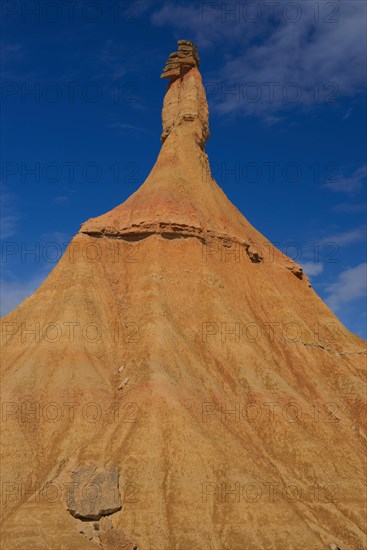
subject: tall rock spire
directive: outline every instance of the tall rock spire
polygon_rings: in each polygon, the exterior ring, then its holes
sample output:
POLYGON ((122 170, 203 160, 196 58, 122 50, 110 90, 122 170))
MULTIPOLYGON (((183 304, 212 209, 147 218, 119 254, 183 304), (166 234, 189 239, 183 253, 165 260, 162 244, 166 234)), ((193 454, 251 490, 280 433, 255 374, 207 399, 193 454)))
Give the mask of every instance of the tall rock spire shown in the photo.
POLYGON ((208 157, 205 151, 205 143, 209 136, 208 107, 205 91, 199 69, 199 59, 196 47, 192 42, 180 40, 178 44, 178 52, 171 54, 161 76, 169 80, 163 103, 162 116, 162 147, 157 160, 146 180, 136 192, 125 202, 103 215, 89 220, 81 226, 81 233, 120 236, 132 234, 139 235, 150 233, 160 234, 191 235, 207 241, 214 238, 233 240, 247 245, 260 236, 246 221, 237 209, 228 199, 212 177, 208 157))
POLYGON ((163 143, 173 129, 186 123, 191 123, 189 126, 198 144, 204 149, 206 141, 209 137, 208 112, 208 108, 205 91, 202 83, 201 76, 198 70, 199 64, 199 59, 196 47, 193 43, 186 40, 180 40, 178 43, 178 52, 172 53, 167 62, 161 77, 171 79, 165 96, 162 114, 162 120, 163 130, 161 138, 163 143))

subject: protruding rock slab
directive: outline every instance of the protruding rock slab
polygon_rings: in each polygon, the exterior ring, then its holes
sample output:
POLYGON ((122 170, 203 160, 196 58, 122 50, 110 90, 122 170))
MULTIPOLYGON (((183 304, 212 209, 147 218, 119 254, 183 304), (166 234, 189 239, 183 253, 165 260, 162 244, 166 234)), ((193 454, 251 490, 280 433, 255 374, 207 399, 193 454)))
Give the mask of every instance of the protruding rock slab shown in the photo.
POLYGON ((160 78, 169 78, 174 79, 180 76, 185 72, 193 67, 199 67, 200 63, 197 49, 194 43, 187 40, 178 40, 178 51, 171 53, 162 73, 160 78))
POLYGON ((72 483, 68 492, 67 504, 69 512, 75 517, 86 520, 98 520, 103 516, 109 515, 121 509, 122 505, 119 490, 119 471, 117 467, 113 466, 109 466, 105 468, 98 468, 92 465, 79 466, 73 471, 72 478, 72 483))

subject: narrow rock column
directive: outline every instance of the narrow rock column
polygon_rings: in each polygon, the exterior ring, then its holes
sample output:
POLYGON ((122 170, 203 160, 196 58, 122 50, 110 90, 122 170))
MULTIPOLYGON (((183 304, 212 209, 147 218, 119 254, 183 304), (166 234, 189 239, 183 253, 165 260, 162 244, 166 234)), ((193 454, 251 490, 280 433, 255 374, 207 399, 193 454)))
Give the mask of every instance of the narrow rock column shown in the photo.
POLYGON ((206 96, 199 70, 199 58, 196 47, 193 43, 186 40, 180 40, 178 43, 178 52, 175 52, 170 55, 163 72, 160 78, 169 78, 170 82, 164 100, 162 114, 162 123, 163 129, 160 141, 164 142, 173 130, 183 125, 184 122, 190 123, 187 127, 191 130, 196 142, 203 150, 209 136, 208 107, 206 96))

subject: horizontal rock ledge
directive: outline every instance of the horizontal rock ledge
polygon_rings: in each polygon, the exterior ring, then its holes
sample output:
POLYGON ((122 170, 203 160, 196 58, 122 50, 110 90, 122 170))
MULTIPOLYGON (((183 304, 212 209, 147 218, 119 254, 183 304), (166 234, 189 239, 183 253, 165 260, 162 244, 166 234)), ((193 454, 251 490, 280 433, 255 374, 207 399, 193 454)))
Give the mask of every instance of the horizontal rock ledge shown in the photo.
POLYGON ((204 230, 199 227, 185 225, 162 223, 158 224, 148 224, 140 226, 130 226, 125 228, 109 230, 108 228, 99 229, 81 229, 80 233, 97 238, 105 238, 132 240, 141 240, 155 234, 160 235, 165 238, 197 238, 206 245, 210 245, 213 241, 218 240, 228 244, 238 244, 244 247, 250 258, 253 263, 259 263, 263 261, 263 256, 253 242, 248 241, 226 234, 222 234, 209 230, 204 230))

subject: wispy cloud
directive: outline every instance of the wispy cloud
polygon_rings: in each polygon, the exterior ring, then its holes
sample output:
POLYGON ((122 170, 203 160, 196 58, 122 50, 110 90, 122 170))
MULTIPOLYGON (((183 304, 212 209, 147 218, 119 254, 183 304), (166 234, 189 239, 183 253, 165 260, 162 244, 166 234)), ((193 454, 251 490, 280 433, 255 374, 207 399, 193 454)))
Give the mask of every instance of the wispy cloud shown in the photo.
POLYGON ((319 275, 323 272, 323 265, 320 261, 319 263, 313 262, 301 262, 301 265, 303 269, 307 276, 312 277, 319 275))
POLYGON ((340 247, 341 246, 349 245, 358 242, 360 242, 366 239, 366 226, 363 225, 356 228, 346 231, 331 234, 326 236, 319 240, 319 244, 327 244, 334 243, 340 247))
POLYGON ((336 281, 326 287, 327 296, 326 301, 331 309, 338 311, 343 304, 349 304, 351 301, 362 298, 366 296, 367 267, 367 263, 362 263, 355 267, 347 269, 341 273, 339 275, 336 281))
POLYGON ((335 4, 335 14, 329 13, 334 4, 322 0, 314 4, 306 2, 293 3, 299 12, 286 14, 281 3, 275 3, 274 18, 263 3, 258 2, 258 9, 253 8, 255 3, 229 1, 223 2, 166 3, 152 14, 152 21, 155 25, 173 27, 177 33, 197 42, 201 49, 210 48, 219 50, 224 63, 220 69, 216 68, 216 80, 219 76, 217 96, 212 97, 213 107, 223 114, 237 114, 261 116, 273 124, 279 119, 274 113, 299 106, 317 105, 360 93, 365 88, 365 50, 363 46, 366 29, 366 4, 358 0, 341 0, 335 4), (238 95, 230 92, 223 97, 222 83, 230 90, 238 85, 238 95), (269 83, 275 85, 273 100, 269 94, 269 83), (246 90, 249 83, 253 84, 249 97, 246 90), (317 6, 320 11, 317 15, 313 9, 317 6), (299 97, 293 102, 295 92, 299 97), (252 96, 260 93, 254 101, 252 96), (295 84, 292 90, 286 87, 295 84))
POLYGON ((109 38, 105 43, 100 53, 98 61, 103 69, 103 73, 98 76, 108 76, 113 79, 118 79, 125 75, 128 71, 128 66, 126 62, 129 58, 123 45, 116 42, 109 38))
POLYGON ((126 3, 125 9, 121 9, 126 20, 130 22, 135 21, 143 15, 155 5, 155 1, 149 0, 133 0, 130 2, 126 3))
POLYGON ((157 26, 168 26, 175 29, 178 38, 186 38, 192 40, 202 49, 221 46, 225 47, 235 43, 249 42, 257 34, 266 29, 267 23, 266 17, 258 20, 256 25, 244 19, 239 12, 240 3, 233 0, 225 2, 203 2, 194 0, 193 2, 164 2, 151 16, 152 23, 157 26))
POLYGON ((350 116, 353 110, 353 108, 351 108, 347 109, 347 110, 343 116, 343 120, 347 120, 350 116))
POLYGON ((365 185, 366 181, 367 171, 367 165, 363 165, 354 171, 351 176, 347 177, 342 175, 335 177, 324 184, 323 187, 327 188, 334 192, 348 193, 352 194, 362 190, 365 185))

